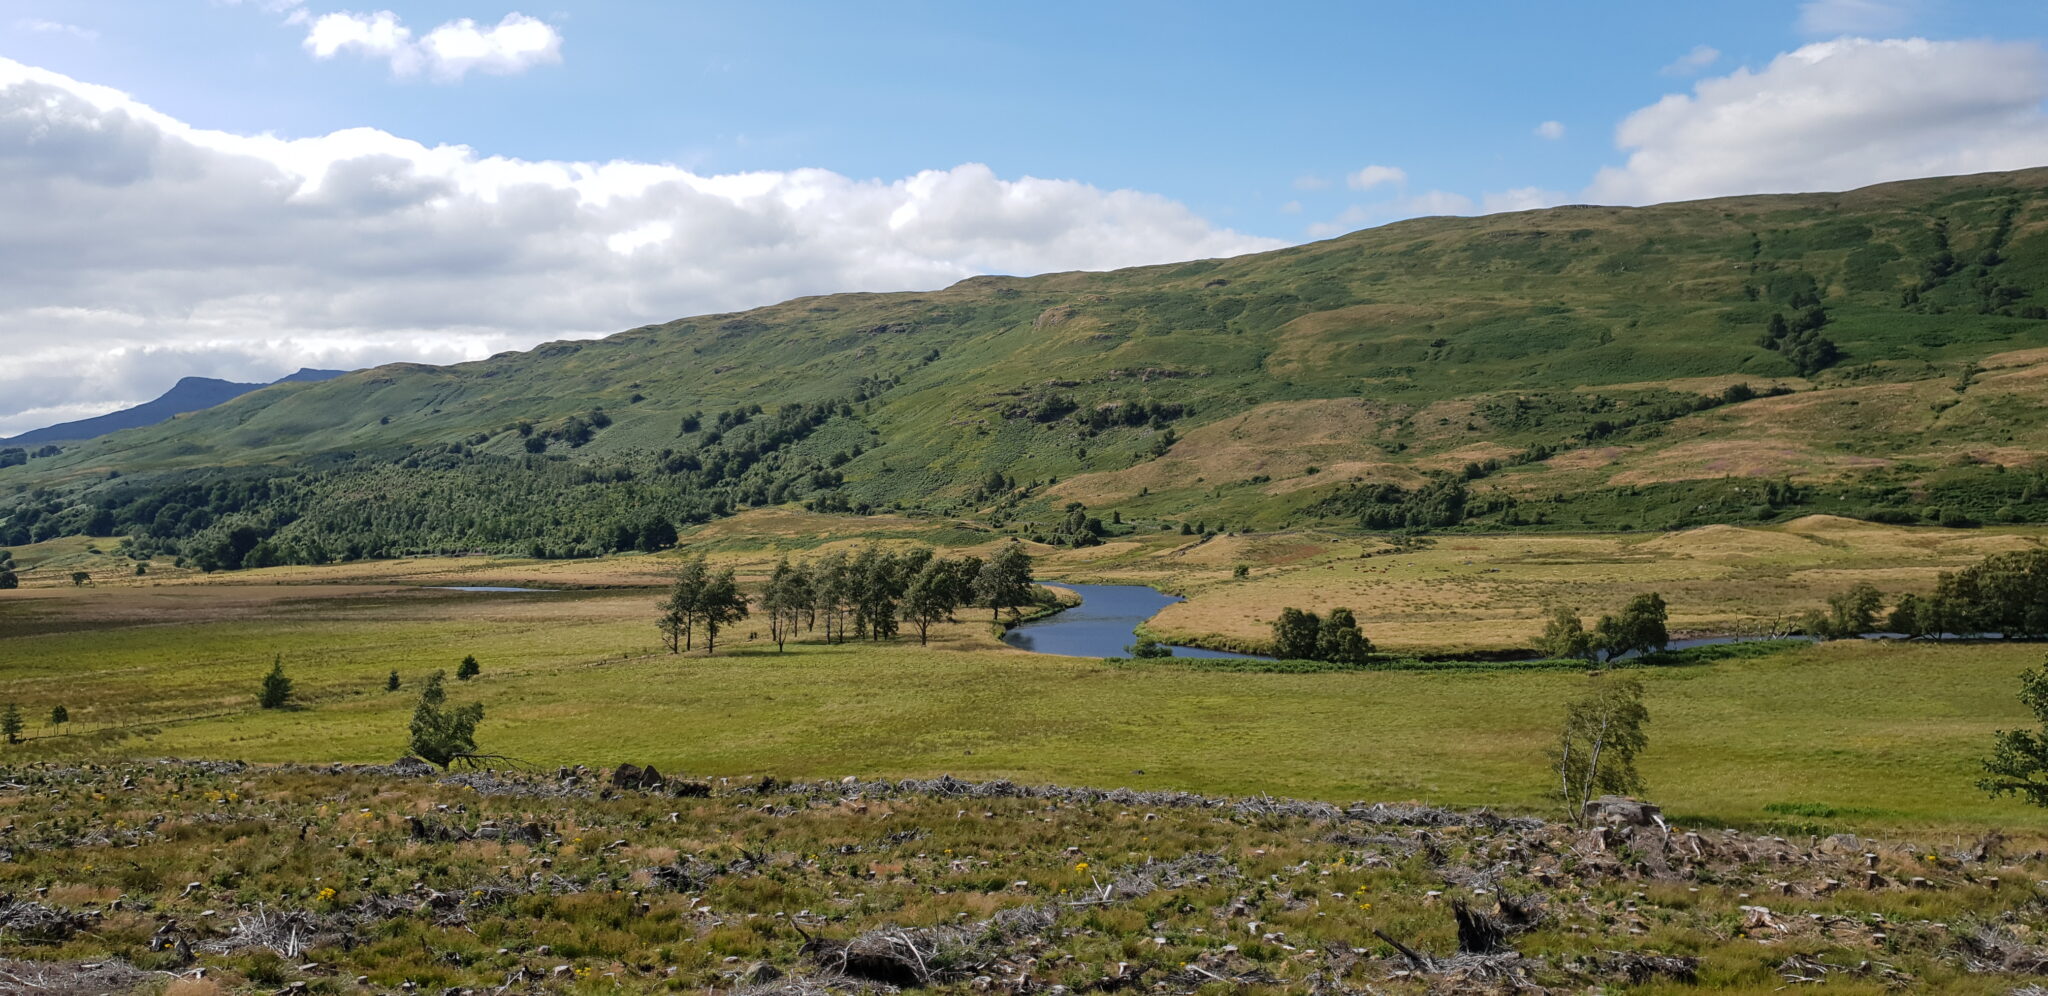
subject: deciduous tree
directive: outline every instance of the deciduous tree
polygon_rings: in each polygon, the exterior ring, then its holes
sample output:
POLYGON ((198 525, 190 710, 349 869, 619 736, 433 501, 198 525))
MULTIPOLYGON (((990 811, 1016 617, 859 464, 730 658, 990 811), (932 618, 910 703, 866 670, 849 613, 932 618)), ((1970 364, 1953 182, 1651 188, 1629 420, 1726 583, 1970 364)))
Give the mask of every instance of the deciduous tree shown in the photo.
POLYGON ((1649 744, 1644 728, 1649 719, 1640 682, 1630 675, 1609 674, 1593 676, 1587 692, 1567 705, 1556 744, 1551 754, 1555 791, 1573 822, 1583 824, 1586 803, 1603 794, 1626 794, 1642 792, 1642 782, 1636 768, 1636 758, 1649 744))

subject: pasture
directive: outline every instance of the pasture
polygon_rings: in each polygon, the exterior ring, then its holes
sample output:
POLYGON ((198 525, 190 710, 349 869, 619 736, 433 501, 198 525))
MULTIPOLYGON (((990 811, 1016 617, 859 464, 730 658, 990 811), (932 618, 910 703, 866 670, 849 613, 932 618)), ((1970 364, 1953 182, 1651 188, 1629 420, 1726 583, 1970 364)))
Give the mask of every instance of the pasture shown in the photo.
MULTIPOLYGON (((483 748, 539 766, 652 762, 667 770, 726 777, 955 776, 1048 782, 1545 810, 1544 759, 1561 704, 1587 681, 1575 671, 1458 671, 1304 674, 1222 673, 1179 662, 1144 663, 1038 656, 1004 647, 978 611, 938 630, 932 643, 796 643, 780 654, 743 621, 716 655, 662 653, 653 624, 654 588, 606 588, 531 594, 473 594, 376 583, 343 569, 344 584, 173 584, 29 589, 0 598, 0 699, 22 706, 32 739, 7 751, 20 760, 176 756, 272 761, 387 761, 401 754, 418 680, 473 653, 484 669, 477 680, 450 683, 455 700, 484 703, 483 748), (254 689, 275 655, 298 685, 298 709, 259 711, 254 689), (72 721, 55 729, 45 719, 61 703, 72 721), (403 687, 384 690, 393 669, 403 687)), ((1653 745, 1642 761, 1651 796, 1684 819, 1716 824, 1970 828, 2048 824, 2018 803, 1985 799, 1971 784, 1991 730, 2023 723, 2014 677, 2041 658, 2038 646, 1841 643, 1793 648, 1694 667, 1645 669, 1653 745)), ((521 580, 525 569, 509 565, 466 582, 521 580)))

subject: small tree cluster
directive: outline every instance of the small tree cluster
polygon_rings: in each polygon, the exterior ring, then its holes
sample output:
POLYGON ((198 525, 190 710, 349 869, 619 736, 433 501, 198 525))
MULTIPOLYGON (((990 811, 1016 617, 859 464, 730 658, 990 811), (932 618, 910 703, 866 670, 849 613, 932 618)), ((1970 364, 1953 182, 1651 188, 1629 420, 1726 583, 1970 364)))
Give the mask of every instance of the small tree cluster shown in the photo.
POLYGON ((1601 616, 1592 632, 1587 631, 1576 611, 1564 606, 1554 607, 1538 643, 1539 649, 1548 656, 1561 659, 1614 660, 1628 655, 1659 652, 1669 644, 1667 605, 1658 593, 1647 593, 1633 597, 1618 614, 1601 616))
POLYGON ((1859 583, 1848 590, 1829 597, 1826 601, 1826 609, 1810 611, 1803 618, 1802 627, 1808 634, 1827 640, 1852 639, 1874 630, 1877 625, 1877 616, 1883 602, 1883 596, 1875 587, 1867 583, 1859 583))
POLYGON ((1371 641, 1362 634, 1352 611, 1347 608, 1332 609, 1327 618, 1320 618, 1314 613, 1290 607, 1284 609, 1272 624, 1274 652, 1281 659, 1327 661, 1345 663, 1362 663, 1369 660, 1374 651, 1371 641))
POLYGON ((465 656, 459 664, 456 673, 457 679, 466 681, 480 674, 480 664, 472 653, 465 656))
POLYGON ((689 649, 699 628, 708 634, 707 646, 714 645, 717 629, 757 610, 767 617, 769 634, 780 652, 801 633, 821 632, 825 641, 835 643, 854 638, 877 640, 895 637, 902 622, 918 632, 920 645, 928 642, 931 629, 966 605, 987 605, 998 622, 1004 609, 1014 610, 1033 601, 1032 562, 1020 543, 1013 541, 988 562, 976 557, 941 557, 925 546, 894 553, 872 544, 851 555, 839 550, 806 562, 778 561, 756 603, 750 603, 733 579, 732 571, 712 572, 701 556, 685 562, 663 606, 659 624, 671 653, 689 649))
POLYGON ((721 629, 749 615, 748 601, 741 591, 731 569, 713 572, 701 554, 685 561, 679 570, 662 605, 658 624, 670 653, 691 649, 700 626, 704 634, 707 653, 715 653, 717 635, 721 629))
POLYGON ((1765 331, 1759 336, 1758 345, 1781 353, 1801 376, 1808 376, 1835 364, 1842 355, 1836 343, 1820 335, 1820 331, 1830 322, 1830 317, 1824 308, 1814 304, 1788 322, 1783 315, 1774 313, 1768 321, 1765 331))
POLYGON ((1902 598, 1887 620, 1887 628, 1911 637, 1936 636, 1943 634, 1998 633, 2008 638, 2033 638, 2048 636, 2048 551, 2033 550, 1993 555, 1962 571, 1942 573, 1934 593, 1928 596, 1909 595, 1902 598))

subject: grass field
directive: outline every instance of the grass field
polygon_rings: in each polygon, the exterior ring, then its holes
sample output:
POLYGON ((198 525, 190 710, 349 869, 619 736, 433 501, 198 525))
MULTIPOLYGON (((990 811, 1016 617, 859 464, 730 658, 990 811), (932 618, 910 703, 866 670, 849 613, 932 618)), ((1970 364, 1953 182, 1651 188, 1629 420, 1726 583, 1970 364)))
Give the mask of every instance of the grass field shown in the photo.
MULTIPOLYGON (((940 629, 932 646, 795 644, 782 655, 740 626, 717 657, 659 653, 649 590, 603 589, 534 594, 473 594, 354 583, 346 585, 169 585, 20 591, 0 602, 0 696, 22 705, 38 738, 15 750, 20 758, 174 756, 279 761, 386 761, 401 754, 416 681, 472 652, 484 674, 454 692, 486 703, 485 747, 538 764, 652 762, 666 769, 727 776, 939 775, 1337 798, 1412 801, 1541 809, 1544 751, 1561 703, 1587 680, 1574 672, 1244 674, 1033 655, 1001 646, 978 616, 940 629), (254 708, 255 685, 276 654, 298 684, 303 708, 268 713, 254 708), (43 720, 60 703, 73 721, 55 732, 43 720), (395 668, 407 689, 386 693, 383 679, 395 668)), ((1652 795, 1685 819, 1753 824, 1783 819, 1785 812, 1833 812, 1826 825, 1981 826, 2045 825, 2034 812, 1975 792, 1972 767, 1994 728, 2023 722, 2013 678, 2041 656, 2034 646, 1936 646, 1840 643, 1694 667, 1647 670, 1654 746, 1643 762, 1652 795)))

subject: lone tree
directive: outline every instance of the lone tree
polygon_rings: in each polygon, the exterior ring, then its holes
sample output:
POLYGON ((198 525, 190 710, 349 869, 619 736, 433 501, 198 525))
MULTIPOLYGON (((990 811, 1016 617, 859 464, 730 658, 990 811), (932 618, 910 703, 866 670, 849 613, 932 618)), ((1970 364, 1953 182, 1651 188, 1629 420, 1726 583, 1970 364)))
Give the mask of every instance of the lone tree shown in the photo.
POLYGON ((2023 797, 2032 805, 2048 807, 2048 670, 2030 669, 2021 674, 2019 698, 2035 716, 2040 725, 2040 730, 2000 730, 1995 733, 1992 754, 1981 762, 1985 776, 1978 781, 1977 786, 1993 796, 2014 795, 2023 797))
POLYGON ((1586 694, 1567 704, 1557 743, 1551 754, 1557 794, 1571 821, 1583 825, 1587 803, 1600 795, 1642 792, 1642 783, 1635 766, 1636 756, 1647 747, 1647 736, 1643 729, 1648 720, 1641 683, 1632 676, 1594 676, 1586 694))
POLYGON ((1667 627, 1668 612, 1665 601, 1657 593, 1645 593, 1630 600, 1618 615, 1601 617, 1596 628, 1596 643, 1605 654, 1605 659, 1612 660, 1634 653, 1651 653, 1660 651, 1670 643, 1667 627))
POLYGON ((18 744, 22 742, 21 735, 24 729, 24 722, 19 707, 14 703, 10 702, 0 714, 0 735, 4 735, 7 743, 12 744, 18 744))
POLYGON ((91 576, 88 572, 82 571, 76 571, 71 574, 71 580, 75 586, 84 586, 91 582, 91 576))
POLYGON ((446 769, 456 760, 473 756, 476 752, 475 731, 485 712, 479 702, 448 708, 444 686, 445 672, 437 671, 427 678, 410 724, 409 750, 415 756, 446 769))
POLYGON ((281 655, 274 657, 273 666, 263 679, 259 693, 259 705, 265 709, 282 709, 289 703, 293 689, 293 683, 284 673, 282 666, 281 655))
POLYGON ((19 588, 19 577, 12 569, 0 568, 0 591, 19 588))
POLYGON ((466 655, 459 664, 456 674, 458 680, 467 680, 480 674, 480 666, 476 658, 472 655, 466 655))
POLYGON ((1559 659, 1590 659, 1595 653, 1594 636, 1586 631, 1578 614, 1570 608, 1561 605, 1555 607, 1538 642, 1539 650, 1549 657, 1559 659))
POLYGON ((394 692, 400 690, 400 676, 395 668, 389 673, 385 686, 386 690, 394 692))
POLYGON ((1146 634, 1140 634, 1135 643, 1126 648, 1127 653, 1134 659, 1151 659, 1168 658, 1172 656, 1171 647, 1146 634))
POLYGON ((51 710, 50 721, 51 725, 55 726, 64 724, 69 722, 68 710, 63 704, 58 704, 51 710))

